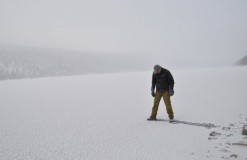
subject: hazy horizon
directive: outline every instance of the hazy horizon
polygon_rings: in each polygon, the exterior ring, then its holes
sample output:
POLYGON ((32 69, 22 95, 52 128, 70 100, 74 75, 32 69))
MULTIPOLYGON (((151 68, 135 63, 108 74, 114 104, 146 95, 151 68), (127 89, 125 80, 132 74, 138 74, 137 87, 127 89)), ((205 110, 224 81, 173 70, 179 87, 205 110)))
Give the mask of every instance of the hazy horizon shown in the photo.
POLYGON ((196 61, 210 65, 211 62, 216 63, 228 64, 237 60, 247 54, 247 1, 243 0, 238 0, 234 1, 230 0, 210 0, 204 1, 190 0, 186 1, 178 0, 160 0, 154 1, 142 0, 109 0, 103 1, 97 0, 93 1, 67 0, 24 0, 20 1, 16 0, 0 0, 0 44, 18 45, 74 50, 102 55, 107 54, 121 55, 125 54, 132 55, 136 54, 143 55, 152 55, 157 56, 157 62, 161 54, 164 57, 178 58, 182 60, 190 61, 196 61))

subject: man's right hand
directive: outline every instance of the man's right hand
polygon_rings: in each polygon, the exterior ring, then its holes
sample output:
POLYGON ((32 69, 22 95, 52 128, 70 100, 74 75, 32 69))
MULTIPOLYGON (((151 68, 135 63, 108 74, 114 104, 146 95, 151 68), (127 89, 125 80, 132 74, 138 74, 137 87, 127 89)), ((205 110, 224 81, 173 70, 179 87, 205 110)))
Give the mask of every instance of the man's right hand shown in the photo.
POLYGON ((156 95, 154 91, 152 91, 151 94, 154 98, 156 95))

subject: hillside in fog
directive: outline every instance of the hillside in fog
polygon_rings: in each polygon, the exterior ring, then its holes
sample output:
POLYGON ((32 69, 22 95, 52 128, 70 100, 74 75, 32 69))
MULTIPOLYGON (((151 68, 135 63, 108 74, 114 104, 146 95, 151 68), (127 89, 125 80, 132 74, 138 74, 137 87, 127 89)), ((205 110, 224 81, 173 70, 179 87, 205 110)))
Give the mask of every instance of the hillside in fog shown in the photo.
POLYGON ((171 53, 165 52, 162 54, 151 53, 121 54, 94 53, 70 50, 56 49, 40 48, 19 46, 3 45, 0 44, 0 80, 29 78, 40 77, 66 76, 77 75, 107 73, 113 73, 135 71, 143 71, 152 70, 153 64, 159 64, 164 67, 170 69, 178 69, 208 67, 230 66, 234 60, 230 58, 226 58, 221 60, 208 58, 199 58, 189 57, 184 54, 178 56, 171 53))
POLYGON ((246 55, 235 63, 237 64, 235 65, 242 66, 247 65, 247 55, 246 55))
POLYGON ((59 76, 78 75, 87 74, 120 72, 129 71, 146 70, 153 66, 154 61, 149 61, 150 58, 141 59, 136 56, 121 55, 99 54, 92 54, 66 50, 46 49, 31 48, 19 47, 8 47, 0 45, 0 80, 11 79, 41 77, 59 76))

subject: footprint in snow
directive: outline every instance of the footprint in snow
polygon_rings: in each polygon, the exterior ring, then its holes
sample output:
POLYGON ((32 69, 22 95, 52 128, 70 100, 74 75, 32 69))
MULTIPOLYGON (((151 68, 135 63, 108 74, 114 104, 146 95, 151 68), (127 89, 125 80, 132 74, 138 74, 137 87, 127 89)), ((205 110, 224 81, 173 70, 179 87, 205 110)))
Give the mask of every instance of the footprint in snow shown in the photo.
POLYGON ((227 153, 229 153, 232 152, 227 149, 223 149, 225 148, 219 150, 219 151, 227 153))
POLYGON ((226 131, 230 131, 232 129, 229 127, 222 127, 222 130, 226 131))
POLYGON ((230 134, 226 135, 226 137, 230 137, 235 135, 233 134, 230 134))
POLYGON ((215 137, 213 136, 220 136, 222 134, 215 131, 212 132, 208 135, 215 137))
POLYGON ((236 124, 231 123, 227 126, 232 127, 236 126, 234 125, 236 124))
POLYGON ((221 156, 222 159, 230 159, 237 158, 239 156, 236 154, 231 154, 229 157, 225 155, 221 156))
POLYGON ((208 139, 208 140, 219 139, 216 137, 222 135, 222 134, 215 131, 214 131, 210 133, 208 139))
POLYGON ((231 158, 225 155, 224 155, 220 157, 223 159, 226 159, 227 160, 231 158))
POLYGON ((230 154, 230 158, 237 158, 239 156, 236 154, 232 154, 231 156, 230 154))
POLYGON ((232 145, 231 142, 230 143, 229 141, 224 144, 231 146, 232 145))

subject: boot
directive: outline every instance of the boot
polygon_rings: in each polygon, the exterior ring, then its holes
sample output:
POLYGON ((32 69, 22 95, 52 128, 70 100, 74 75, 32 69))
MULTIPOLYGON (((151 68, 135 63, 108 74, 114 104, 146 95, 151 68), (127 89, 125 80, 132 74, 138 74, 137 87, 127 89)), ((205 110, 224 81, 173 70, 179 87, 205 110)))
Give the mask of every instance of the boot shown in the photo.
POLYGON ((151 121, 156 121, 156 117, 155 116, 151 116, 146 120, 151 121))
POLYGON ((169 120, 170 123, 176 122, 174 120, 174 117, 170 117, 169 120))

